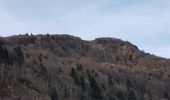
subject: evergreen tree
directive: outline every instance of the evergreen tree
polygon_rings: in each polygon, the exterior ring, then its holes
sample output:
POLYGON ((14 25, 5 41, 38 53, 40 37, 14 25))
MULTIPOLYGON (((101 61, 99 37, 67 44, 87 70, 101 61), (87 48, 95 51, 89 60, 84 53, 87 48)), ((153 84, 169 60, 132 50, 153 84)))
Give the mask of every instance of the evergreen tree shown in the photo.
POLYGON ((7 50, 6 45, 3 49, 4 57, 4 61, 5 63, 9 63, 9 57, 8 48, 7 50))
POLYGON ((0 42, 0 57, 2 60, 3 56, 3 46, 0 42))
POLYGON ((31 32, 31 37, 33 37, 34 36, 31 32))
POLYGON ((78 76, 76 71, 75 68, 72 68, 70 74, 71 77, 76 81, 77 80, 77 76, 78 76))
POLYGON ((48 32, 47 35, 48 39, 50 36, 48 32))
POLYGON ((95 78, 90 75, 89 76, 89 80, 92 91, 91 93, 92 97, 96 100, 101 100, 102 99, 101 95, 101 91, 100 88, 97 83, 95 79, 95 78))
POLYGON ((83 91, 84 91, 86 86, 85 79, 85 77, 79 73, 78 74, 77 70, 74 69, 76 68, 72 68, 71 71, 70 75, 74 80, 74 81, 79 87, 80 85, 83 91))
POLYGON ((137 100, 137 96, 138 98, 136 91, 132 89, 131 88, 128 92, 128 99, 131 100, 137 100))
POLYGON ((41 52, 38 56, 38 60, 42 63, 42 55, 41 52))
POLYGON ((55 88, 52 88, 50 92, 50 94, 51 100, 58 100, 58 96, 57 91, 55 88))
POLYGON ((17 46, 14 50, 16 54, 16 59, 20 65, 24 60, 24 58, 23 53, 20 46, 17 46))
POLYGON ((0 45, 0 62, 3 62, 7 64, 8 62, 9 64, 9 56, 8 51, 5 45, 4 47, 1 43, 0 45))
POLYGON ((28 32, 27 34, 26 32, 26 36, 29 36, 28 32))

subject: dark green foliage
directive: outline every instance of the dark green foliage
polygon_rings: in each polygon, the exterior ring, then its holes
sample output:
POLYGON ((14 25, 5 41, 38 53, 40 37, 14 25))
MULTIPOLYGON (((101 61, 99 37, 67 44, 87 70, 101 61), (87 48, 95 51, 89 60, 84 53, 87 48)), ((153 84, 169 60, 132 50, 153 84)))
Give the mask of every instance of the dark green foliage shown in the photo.
POLYGON ((30 80, 26 79, 28 78, 21 78, 23 77, 19 78, 18 81, 22 84, 26 84, 24 85, 29 86, 31 84, 30 80))
POLYGON ((72 68, 70 74, 71 76, 74 80, 77 85, 80 85, 80 80, 79 75, 75 69, 76 68, 72 68))
POLYGON ((39 69, 38 77, 43 78, 41 79, 47 80, 48 76, 47 77, 48 72, 47 68, 43 65, 41 63, 40 71, 39 69))
POLYGON ((76 67, 78 71, 82 71, 83 69, 81 64, 77 64, 77 67, 76 67))
POLYGON ((5 45, 4 50, 4 59, 5 63, 9 63, 9 55, 8 50, 5 45))
POLYGON ((165 95, 163 96, 169 100, 170 98, 169 96, 170 94, 169 95, 166 91, 164 94, 165 95))
POLYGON ((90 75, 90 70, 88 69, 86 69, 86 74, 89 75, 90 75))
POLYGON ((50 94, 51 100, 58 100, 58 96, 57 91, 55 88, 52 88, 50 92, 50 94))
POLYGON ((31 36, 33 37, 34 36, 31 32, 31 36))
POLYGON ((70 74, 71 77, 75 79, 78 75, 77 74, 75 68, 72 68, 70 74))
MULTIPOLYGON (((116 95, 118 99, 119 97, 119 100, 124 100, 128 97, 124 94, 124 91, 117 90, 116 93, 117 91, 116 95)), ((128 100, 129 100, 129 99, 128 98, 128 100)))
MULTIPOLYGON (((85 90, 86 85, 85 82, 85 78, 82 73, 78 73, 76 69, 75 71, 75 68, 72 68, 70 74, 70 75, 74 80, 74 81, 77 85, 81 86, 82 90, 85 90)), ((83 69, 82 68, 82 70, 83 70, 83 69)))
POLYGON ((137 100, 138 96, 137 97, 137 92, 135 90, 131 89, 128 91, 128 100, 137 100))
POLYGON ((129 89, 132 85, 130 80, 128 78, 126 84, 129 89))
POLYGON ((92 91, 91 93, 92 97, 96 100, 101 100, 102 99, 101 95, 101 91, 99 86, 98 86, 97 82, 94 77, 93 78, 90 74, 89 76, 89 80, 92 91))
POLYGON ((79 84, 84 92, 85 88, 86 89, 85 77, 81 76, 79 80, 80 80, 79 84))
POLYGON ((111 75, 109 75, 108 78, 108 82, 111 87, 113 85, 113 81, 111 75))
POLYGON ((0 62, 3 62, 7 64, 9 63, 9 57, 8 48, 7 50, 6 46, 0 45, 0 62))
POLYGON ((1 42, 0 44, 0 57, 4 56, 3 55, 3 46, 1 42))
POLYGON ((59 67, 57 70, 58 75, 59 74, 63 74, 64 72, 62 68, 63 67, 59 67))
POLYGON ((50 36, 48 32, 47 35, 48 39, 50 36))
POLYGON ((30 56, 27 52, 26 54, 26 57, 29 58, 30 58, 30 56))
POLYGON ((26 32, 26 36, 29 36, 28 32, 27 34, 26 32))
POLYGON ((41 63, 42 61, 42 56, 41 52, 38 56, 38 59, 41 63))
POLYGON ((21 64, 24 60, 24 56, 22 50, 20 46, 16 46, 18 47, 14 48, 14 50, 16 54, 16 59, 19 64, 21 64))
POLYGON ((64 97, 67 99, 70 95, 69 89, 65 87, 64 90, 64 97))

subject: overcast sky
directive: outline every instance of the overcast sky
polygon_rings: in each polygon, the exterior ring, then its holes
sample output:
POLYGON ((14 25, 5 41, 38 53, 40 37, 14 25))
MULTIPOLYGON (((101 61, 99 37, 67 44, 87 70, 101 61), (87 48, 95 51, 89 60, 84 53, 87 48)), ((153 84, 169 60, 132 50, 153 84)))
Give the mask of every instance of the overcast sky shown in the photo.
POLYGON ((170 58, 170 0, 0 0, 0 36, 7 36, 15 34, 24 33, 28 32, 29 33, 39 34, 42 33, 65 34, 69 34, 81 37, 83 39, 89 40, 93 39, 97 37, 114 37, 129 41, 138 46, 141 50, 163 57, 170 58))

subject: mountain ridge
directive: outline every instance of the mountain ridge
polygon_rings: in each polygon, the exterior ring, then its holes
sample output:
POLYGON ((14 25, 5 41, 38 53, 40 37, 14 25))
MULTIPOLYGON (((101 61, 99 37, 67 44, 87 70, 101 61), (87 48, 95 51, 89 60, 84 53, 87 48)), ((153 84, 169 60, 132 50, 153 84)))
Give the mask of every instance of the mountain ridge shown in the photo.
POLYGON ((157 100, 170 100, 170 66, 170 60, 153 55, 145 53, 139 50, 138 47, 127 41, 124 41, 120 39, 106 37, 102 38, 98 38, 90 41, 82 40, 78 37, 73 36, 69 35, 30 35, 20 35, 0 38, 0 73, 1 71, 0 80, 0 97, 5 100, 75 100, 88 100, 86 99, 95 100, 148 100, 152 99, 157 100))

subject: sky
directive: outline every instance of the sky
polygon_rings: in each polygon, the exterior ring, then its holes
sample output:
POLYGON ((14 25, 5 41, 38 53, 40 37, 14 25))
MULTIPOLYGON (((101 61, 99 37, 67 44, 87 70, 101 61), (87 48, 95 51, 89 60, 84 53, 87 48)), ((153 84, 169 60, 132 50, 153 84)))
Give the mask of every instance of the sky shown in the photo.
POLYGON ((167 58, 170 58, 170 0, 0 0, 0 36, 8 36, 16 34, 32 33, 35 34, 44 34, 48 33, 53 34, 68 34, 80 37, 86 40, 92 40, 99 37, 113 37, 122 39, 130 42, 138 46, 140 50, 159 56, 167 58))

